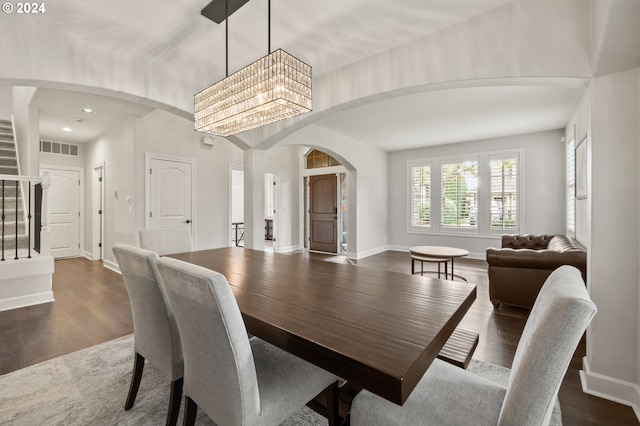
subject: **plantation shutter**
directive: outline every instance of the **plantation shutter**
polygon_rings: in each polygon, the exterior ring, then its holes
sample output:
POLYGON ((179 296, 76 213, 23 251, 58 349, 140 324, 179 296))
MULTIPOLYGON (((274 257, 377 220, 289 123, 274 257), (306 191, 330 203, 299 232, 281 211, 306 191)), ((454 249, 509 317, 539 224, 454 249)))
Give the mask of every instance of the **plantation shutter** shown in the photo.
POLYGON ((491 216, 490 229, 495 230, 517 230, 518 176, 518 162, 517 158, 506 158, 504 159, 491 159, 490 164, 491 206, 491 216))
POLYGON ((430 166, 415 166, 410 168, 411 201, 410 214, 410 226, 428 227, 431 225, 430 204, 430 166))
POLYGON ((477 187, 478 165, 478 161, 468 161, 470 162, 447 164, 442 164, 441 169, 441 192, 442 196, 441 209, 441 226, 451 228, 469 228, 473 229, 477 228, 477 187))
POLYGON ((567 161, 566 167, 567 173, 567 196, 566 200, 567 206, 566 220, 567 232, 568 235, 575 236, 576 227, 575 188, 575 178, 576 174, 575 161, 575 140, 571 140, 567 145, 566 157, 567 161))

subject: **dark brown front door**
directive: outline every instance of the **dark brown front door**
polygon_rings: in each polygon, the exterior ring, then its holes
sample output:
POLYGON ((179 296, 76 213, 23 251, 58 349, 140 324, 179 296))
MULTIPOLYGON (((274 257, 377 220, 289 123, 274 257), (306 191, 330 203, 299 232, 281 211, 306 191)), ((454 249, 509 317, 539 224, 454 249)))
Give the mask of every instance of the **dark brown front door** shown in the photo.
POLYGON ((310 176, 310 191, 309 195, 310 203, 310 242, 309 249, 314 250, 333 253, 337 253, 337 175, 330 175, 310 176))

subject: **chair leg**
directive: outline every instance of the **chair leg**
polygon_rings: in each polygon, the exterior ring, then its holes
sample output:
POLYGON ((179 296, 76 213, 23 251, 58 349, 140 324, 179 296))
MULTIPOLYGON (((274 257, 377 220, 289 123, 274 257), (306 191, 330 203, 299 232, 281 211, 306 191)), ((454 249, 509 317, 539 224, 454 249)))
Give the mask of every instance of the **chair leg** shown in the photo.
POLYGON ((329 423, 329 426, 336 426, 340 425, 339 406, 339 382, 335 381, 333 384, 326 388, 325 392, 327 409, 327 415, 329 423))
POLYGON ((125 410, 129 410, 133 405, 138 392, 143 372, 145 360, 143 356, 136 352, 135 356, 134 365, 128 396, 124 408, 125 410))
POLYGON ((185 395, 184 402, 185 400, 185 405, 183 422, 183 426, 194 426, 195 422, 197 410, 197 405, 192 399, 185 395))
POLYGON ((169 407, 166 425, 169 426, 176 426, 181 402, 182 391, 183 385, 183 377, 171 382, 171 389, 169 407))

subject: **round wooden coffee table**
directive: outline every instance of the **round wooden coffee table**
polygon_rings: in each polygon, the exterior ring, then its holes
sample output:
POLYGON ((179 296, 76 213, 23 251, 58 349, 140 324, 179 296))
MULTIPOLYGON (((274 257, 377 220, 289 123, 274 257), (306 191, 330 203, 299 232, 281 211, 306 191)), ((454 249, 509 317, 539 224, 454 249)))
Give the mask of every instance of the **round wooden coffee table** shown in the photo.
POLYGON ((421 275, 423 272, 423 262, 433 262, 438 263, 438 278, 440 278, 440 264, 444 262, 445 268, 445 279, 447 279, 450 274, 452 280, 457 277, 465 281, 468 281, 464 277, 454 274, 454 259, 466 256, 470 253, 466 250, 452 247, 440 246, 418 246, 410 248, 411 262, 411 271, 413 275, 415 272, 414 263, 416 260, 421 262, 421 275), (451 262, 451 274, 448 273, 448 262, 451 262))

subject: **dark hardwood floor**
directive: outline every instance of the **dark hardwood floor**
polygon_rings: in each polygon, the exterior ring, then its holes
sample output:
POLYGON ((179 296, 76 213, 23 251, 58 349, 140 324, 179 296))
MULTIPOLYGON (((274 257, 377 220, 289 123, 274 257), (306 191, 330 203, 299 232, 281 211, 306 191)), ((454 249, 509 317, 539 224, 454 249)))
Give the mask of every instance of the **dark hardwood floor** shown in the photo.
MULTIPOLYGON (((55 302, 0 313, 0 375, 130 333, 133 329, 128 297, 120 275, 103 267, 101 262, 91 261, 81 258, 56 261, 53 282, 55 302)), ((478 298, 459 327, 480 333, 480 342, 474 355, 476 359, 510 367, 519 338, 527 318, 528 310, 504 307, 494 310, 488 299, 488 282, 485 262, 469 259, 456 260, 456 273, 466 277, 469 281, 478 285, 478 298)), ((560 398, 564 425, 640 425, 632 408, 582 393, 578 371, 582 365, 582 357, 586 354, 583 343, 577 350, 560 390, 560 398)), ((313 254, 293 253, 292 256, 311 256, 335 262, 356 264, 361 267, 388 269, 409 274, 410 266, 407 253, 389 251, 357 261, 349 261, 342 257, 313 254)))

